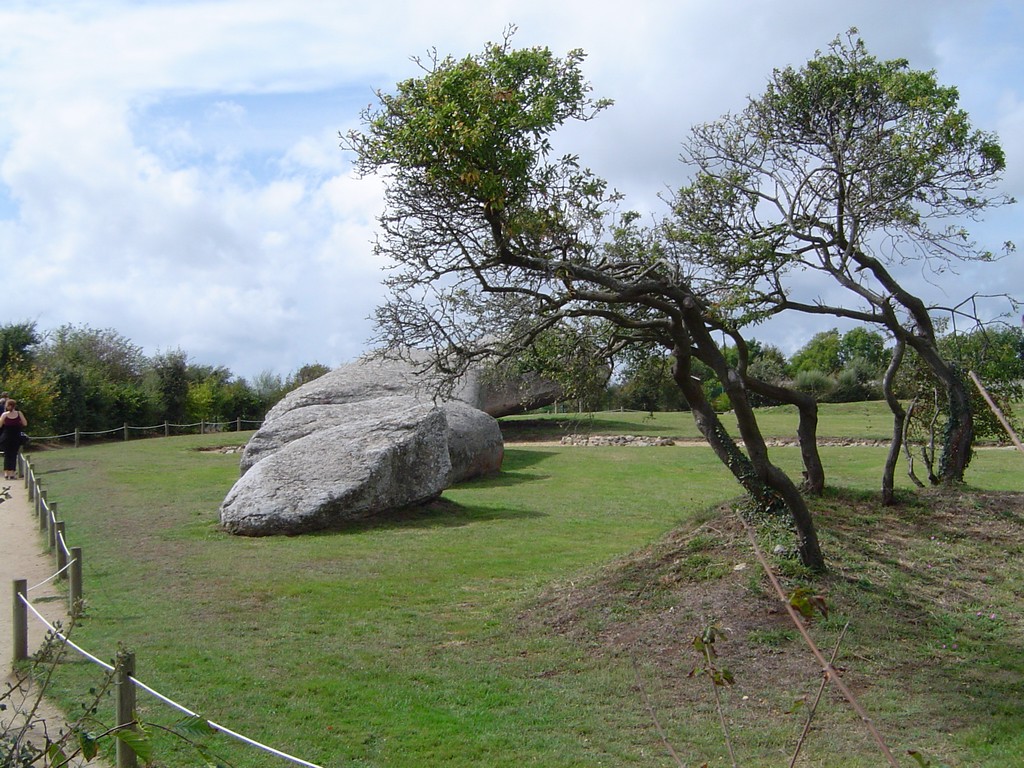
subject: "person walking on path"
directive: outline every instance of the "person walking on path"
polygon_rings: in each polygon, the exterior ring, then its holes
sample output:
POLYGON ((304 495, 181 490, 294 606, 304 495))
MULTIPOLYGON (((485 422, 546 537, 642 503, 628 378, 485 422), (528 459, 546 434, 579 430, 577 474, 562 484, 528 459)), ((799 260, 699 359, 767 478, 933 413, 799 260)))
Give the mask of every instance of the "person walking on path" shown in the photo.
POLYGON ((5 411, 0 416, 0 448, 4 455, 4 479, 15 479, 17 472, 17 457, 23 441, 22 434, 23 430, 28 424, 27 420, 23 413, 17 410, 17 402, 9 397, 4 404, 5 411))

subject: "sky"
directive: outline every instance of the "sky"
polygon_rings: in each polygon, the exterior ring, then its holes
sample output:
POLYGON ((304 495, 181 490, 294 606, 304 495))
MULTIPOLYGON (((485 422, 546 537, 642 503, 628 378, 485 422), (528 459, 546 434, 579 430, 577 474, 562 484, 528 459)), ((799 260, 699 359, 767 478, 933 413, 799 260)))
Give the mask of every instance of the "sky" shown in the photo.
MULTIPOLYGON (((567 130, 556 140, 626 196, 626 208, 663 214, 661 195, 685 182, 687 170, 679 161, 681 143, 693 125, 717 119, 762 92, 773 69, 801 65, 853 26, 878 58, 907 58, 914 69, 935 70, 941 83, 956 86, 976 128, 998 133, 1008 161, 1003 191, 1024 201, 1024 4, 1015 0, 638 0, 397 1, 299 0, 0 0, 0 252, 7 263, 0 324, 33 321, 42 332, 68 324, 115 330, 150 355, 181 349, 196 364, 225 366, 239 377, 286 375, 311 362, 336 367, 369 349, 374 308, 384 299, 385 264, 371 249, 384 189, 379 178, 359 179, 338 135, 359 125, 360 112, 397 82, 419 74, 413 56, 474 54, 515 24, 515 46, 547 46, 558 56, 581 47, 594 96, 616 102, 595 121, 567 130)), ((931 282, 910 270, 912 284, 948 303, 974 291, 1024 296, 1023 254, 931 282)), ((834 322, 799 319, 756 328, 753 336, 790 354, 834 322)), ((989 247, 1022 239, 1020 205, 995 210, 973 232, 989 247)))

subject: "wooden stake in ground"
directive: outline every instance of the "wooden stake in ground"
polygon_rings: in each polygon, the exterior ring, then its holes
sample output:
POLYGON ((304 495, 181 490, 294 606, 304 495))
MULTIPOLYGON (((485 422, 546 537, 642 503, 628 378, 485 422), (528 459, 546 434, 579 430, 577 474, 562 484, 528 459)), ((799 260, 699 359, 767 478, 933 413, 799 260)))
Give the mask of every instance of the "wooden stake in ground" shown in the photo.
POLYGON ((970 371, 969 375, 993 412, 999 420, 1019 451, 1024 455, 1024 447, 1010 424, 993 400, 974 371, 970 371))

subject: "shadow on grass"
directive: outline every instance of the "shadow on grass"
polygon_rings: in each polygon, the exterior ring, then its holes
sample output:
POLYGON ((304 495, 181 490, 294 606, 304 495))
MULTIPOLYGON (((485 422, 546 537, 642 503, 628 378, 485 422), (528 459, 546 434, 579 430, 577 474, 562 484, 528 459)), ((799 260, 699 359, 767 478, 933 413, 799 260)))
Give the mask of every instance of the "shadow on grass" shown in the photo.
POLYGON ((519 509, 478 507, 461 504, 442 498, 423 505, 397 510, 380 515, 371 520, 355 521, 344 523, 326 530, 304 534, 313 537, 360 534, 369 531, 393 530, 407 528, 421 529, 428 528, 449 528, 502 520, 546 517, 543 513, 519 509))
POLYGON ((549 479, 550 475, 524 472, 503 472, 499 474, 463 482, 454 487, 460 490, 485 489, 508 487, 549 479))
POLYGON ((50 475, 65 472, 73 471, 76 468, 72 467, 57 467, 59 468, 54 468, 40 472, 38 471, 34 473, 38 476, 50 475))
POLYGON ((505 450, 502 468, 503 473, 530 466, 534 466, 546 460, 550 459, 554 455, 552 451, 537 450, 525 448, 509 448, 505 450))
POLYGON ((600 417, 566 415, 557 418, 537 419, 520 419, 500 422, 502 434, 506 442, 552 439, 556 440, 565 436, 583 433, 588 434, 650 434, 656 432, 661 436, 678 437, 680 435, 662 434, 666 430, 673 431, 664 424, 656 424, 654 420, 645 420, 641 422, 600 417))

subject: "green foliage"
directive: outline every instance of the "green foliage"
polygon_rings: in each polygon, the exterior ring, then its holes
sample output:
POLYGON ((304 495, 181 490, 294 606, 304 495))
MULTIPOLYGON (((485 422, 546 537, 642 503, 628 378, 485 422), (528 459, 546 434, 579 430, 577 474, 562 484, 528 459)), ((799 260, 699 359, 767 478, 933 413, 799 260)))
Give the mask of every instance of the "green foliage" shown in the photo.
POLYGON ((186 416, 189 381, 188 358, 185 352, 179 349, 154 356, 151 360, 147 377, 152 380, 162 406, 159 420, 174 423, 184 423, 186 416))
POLYGON ((652 412, 676 411, 688 409, 688 405, 681 391, 672 378, 672 358, 667 352, 659 348, 649 349, 639 345, 625 350, 622 367, 612 388, 613 403, 624 408, 652 412))
POLYGON ((879 382, 889 361, 882 334, 859 327, 842 334, 836 329, 818 333, 803 347, 792 356, 789 365, 795 388, 812 394, 819 402, 854 402, 877 399, 881 396, 879 382))
POLYGON ((219 401, 220 388, 215 380, 205 379, 200 381, 189 382, 186 400, 186 417, 190 422, 207 421, 217 421, 221 403, 219 401))
POLYGON ((879 332, 870 330, 866 327, 858 326, 842 334, 839 344, 838 356, 840 365, 845 368, 856 362, 866 365, 874 378, 880 379, 890 362, 890 352, 886 349, 884 336, 879 332))
POLYGON ((115 738, 129 747, 133 753, 147 764, 151 762, 154 756, 153 744, 144 731, 123 728, 115 731, 114 734, 115 738))
MULTIPOLYGON (((567 121, 592 119, 608 102, 592 101, 581 71, 582 51, 571 51, 561 59, 542 48, 512 50, 509 33, 502 45, 488 44, 482 53, 461 59, 431 57, 421 77, 398 84, 395 94, 378 93, 380 107, 363 113, 364 131, 349 132, 345 145, 356 153, 360 173, 384 174, 386 211, 379 219, 378 251, 396 263, 386 304, 376 312, 381 341, 388 350, 428 349, 430 366, 452 379, 463 373, 472 360, 483 358, 515 359, 531 349, 570 337, 592 366, 633 344, 671 348, 687 372, 676 380, 691 401, 698 395, 690 376, 692 358, 698 358, 729 385, 730 405, 748 422, 754 418, 743 391, 711 336, 716 320, 743 297, 691 282, 689 255, 668 247, 661 230, 640 226, 635 212, 616 213, 619 196, 571 155, 552 158, 550 135, 567 121)), ((768 468, 765 452, 751 451, 758 471, 740 469, 742 462, 729 461, 750 491, 763 495, 768 485, 786 488, 785 503, 803 529, 801 556, 822 564, 813 529, 791 477, 768 468)), ((700 397, 700 423, 721 448, 719 456, 732 455, 731 440, 700 397)), ((723 408, 725 399, 716 393, 715 404, 723 408)), ((758 433, 746 423, 748 440, 758 433)), ((566 359, 563 352, 540 359, 566 359)))
MULTIPOLYGON (((978 439, 1007 440, 1006 431, 977 388, 968 378, 968 371, 974 371, 1006 418, 1019 429, 1016 407, 1024 396, 1024 333, 1014 327, 980 328, 967 333, 951 333, 941 337, 940 344, 944 354, 954 361, 967 389, 974 425, 975 434, 978 439)), ((909 352, 897 377, 896 390, 899 396, 913 405, 907 428, 907 437, 924 460, 929 476, 935 475, 936 456, 932 447, 948 427, 949 423, 944 393, 932 373, 916 354, 909 352)))
POLYGON ((105 432, 128 424, 132 426, 158 425, 162 423, 257 421, 287 392, 328 372, 328 367, 318 363, 303 365, 285 381, 279 376, 268 372, 257 377, 251 385, 222 366, 192 364, 184 350, 176 349, 147 358, 139 347, 113 329, 96 330, 85 325, 67 325, 40 335, 32 322, 0 326, 0 388, 10 392, 29 419, 34 434, 71 434, 76 428, 85 432, 105 432))
POLYGON ((829 402, 856 402, 880 399, 881 395, 879 380, 879 372, 876 366, 864 358, 852 358, 839 373, 835 380, 835 386, 828 398, 829 402))
POLYGON ((120 723, 107 721, 100 710, 114 712, 110 696, 116 689, 116 671, 103 672, 97 684, 92 687, 66 725, 58 728, 56 723, 43 720, 40 706, 44 697, 52 695, 61 666, 68 661, 70 636, 75 630, 75 622, 66 628, 58 621, 28 662, 16 666, 13 676, 0 693, 0 712, 4 713, 0 727, 0 764, 5 768, 26 768, 44 765, 55 768, 90 763, 106 749, 113 753, 115 741, 123 744, 146 765, 155 765, 154 760, 158 755, 152 735, 153 730, 169 734, 190 748, 191 756, 199 755, 207 766, 225 766, 209 750, 205 742, 216 733, 208 722, 197 716, 190 716, 168 726, 140 721, 134 712, 132 722, 120 723))
POLYGON ((85 326, 64 325, 46 334, 45 340, 38 354, 46 367, 81 371, 86 378, 92 382, 106 381, 115 383, 138 382, 146 363, 142 349, 114 329, 95 329, 85 326))
POLYGON ((18 408, 28 415, 30 422, 29 431, 35 434, 45 434, 52 429, 57 398, 57 393, 53 383, 40 368, 34 365, 19 365, 7 371, 4 376, 4 388, 17 400, 18 408))
POLYGON ((799 350, 791 357, 789 365, 790 372, 794 377, 803 372, 816 371, 829 375, 836 375, 841 368, 842 363, 840 355, 841 341, 841 336, 837 327, 826 331, 816 333, 806 345, 799 350))
POLYGON ((820 402, 828 401, 835 388, 835 381, 827 374, 818 370, 805 370, 796 375, 793 381, 794 388, 811 395, 820 402))
POLYGON ((820 615, 827 620, 829 612, 828 604, 825 598, 808 587, 800 586, 793 590, 789 596, 789 604, 806 620, 810 621, 820 615))
MULTIPOLYGON (((955 333, 944 336, 941 342, 942 350, 965 371, 974 371, 998 407, 1012 424, 1017 424, 1016 406, 1024 400, 1024 329, 1004 326, 991 328, 980 328, 968 333, 955 333)), ((1007 439, 1005 430, 972 382, 970 386, 972 412, 974 416, 975 430, 978 438, 1007 439)))
POLYGON ((779 348, 772 345, 758 345, 755 353, 753 339, 749 343, 752 350, 751 359, 749 365, 749 372, 751 376, 773 384, 782 384, 787 379, 787 363, 785 357, 779 348))
POLYGON ((269 370, 265 370, 253 377, 250 387, 257 398, 269 408, 278 402, 289 390, 288 384, 283 380, 281 376, 269 370))
MULTIPOLYGON (((19 323, 10 323, 0 326, 0 377, 5 377, 10 372, 20 367, 33 364, 35 349, 42 340, 34 321, 24 321, 19 323)), ((8 385, 4 384, 5 390, 8 385)))
POLYGON ((736 681, 732 673, 726 668, 717 666, 716 660, 718 656, 716 644, 719 640, 723 641, 727 639, 726 633, 722 627, 716 624, 711 624, 704 628, 703 632, 692 639, 691 645, 699 658, 698 662, 688 675, 692 677, 700 673, 704 675, 716 686, 734 685, 736 681))
POLYGON ((918 750, 908 750, 908 755, 910 755, 921 768, 947 768, 944 764, 935 762, 926 756, 926 754, 918 750))
POLYGON ((48 333, 37 355, 40 366, 54 385, 55 399, 53 426, 59 432, 69 432, 77 428, 89 431, 98 431, 130 423, 146 423, 152 414, 149 393, 143 384, 143 373, 147 364, 141 348, 113 329, 93 329, 87 326, 65 325, 48 333))
MULTIPOLYGON (((547 266, 554 260, 584 261, 595 256, 606 198, 604 182, 580 167, 574 155, 551 160, 550 135, 567 120, 588 120, 608 104, 591 100, 580 67, 584 53, 573 50, 561 59, 544 48, 512 49, 511 29, 502 44, 488 44, 482 53, 461 59, 433 57, 423 65, 424 76, 399 83, 394 94, 379 93, 380 106, 364 113, 365 132, 350 131, 344 145, 357 153, 356 167, 363 173, 387 174, 386 199, 389 213, 381 218, 382 234, 377 246, 400 266, 386 282, 392 293, 388 303, 376 313, 383 346, 394 348, 427 348, 434 354, 439 370, 457 376, 472 357, 508 357, 510 365, 536 364, 567 373, 575 372, 567 362, 594 351, 601 323, 585 323, 580 314, 558 313, 558 303, 572 300, 575 290, 567 272, 547 266), (567 344, 573 340, 585 343, 574 359, 567 344), (544 296, 554 289, 564 296, 549 302, 544 296), (442 277, 463 274, 450 282, 442 277)), ((585 399, 592 388, 588 381, 565 382, 585 399)))
POLYGON ((581 323, 573 325, 560 325, 532 335, 527 345, 517 355, 492 363, 485 371, 485 377, 492 378, 501 386, 507 386, 509 382, 523 382, 524 409, 529 409, 528 392, 532 380, 536 378, 557 383, 562 393, 561 400, 565 402, 575 401, 578 411, 592 411, 600 408, 604 402, 609 374, 609 367, 601 362, 602 356, 591 329, 591 324, 581 323))
MULTIPOLYGON (((544 48, 513 49, 506 43, 488 45, 482 54, 458 60, 450 57, 430 62, 426 77, 399 82, 395 94, 380 93, 381 111, 367 114, 369 134, 349 134, 349 139, 359 152, 359 167, 367 169, 388 165, 399 175, 451 192, 459 199, 474 201, 496 211, 525 205, 534 192, 538 164, 551 148, 547 136, 559 125, 572 118, 584 118, 604 104, 592 105, 587 96, 589 89, 580 72, 583 51, 573 50, 562 60, 544 48)), ((532 235, 553 222, 542 212, 528 213, 518 223, 532 235)))
MULTIPOLYGON (((735 293, 744 299, 726 316, 739 325, 783 312, 801 312, 816 317, 826 315, 876 325, 892 337, 918 346, 942 387, 946 426, 942 439, 941 479, 961 482, 970 456, 971 420, 963 405, 967 397, 962 380, 939 351, 933 309, 899 282, 892 267, 914 260, 937 283, 950 274, 950 261, 992 261, 994 253, 974 241, 963 223, 1014 200, 998 191, 1006 162, 995 135, 973 128, 954 87, 940 85, 934 72, 913 71, 904 59, 882 61, 871 55, 854 29, 802 66, 775 70, 764 93, 749 100, 745 110, 695 128, 684 145, 683 160, 697 169, 695 178, 678 192, 673 202, 672 240, 695 256, 706 279, 719 282, 719 294, 735 293), (809 270, 834 277, 837 285, 828 300, 803 301, 800 276, 809 270)), ((862 336, 842 352, 834 331, 813 352, 796 358, 791 373, 816 369, 831 376, 838 374, 844 358, 864 357, 871 365, 881 364, 876 342, 862 336)), ((947 311, 962 315, 967 302, 959 302, 947 311)))
POLYGON ((304 364, 289 377, 287 385, 288 389, 293 389, 303 385, 323 376, 331 370, 329 366, 319 363, 304 364))

